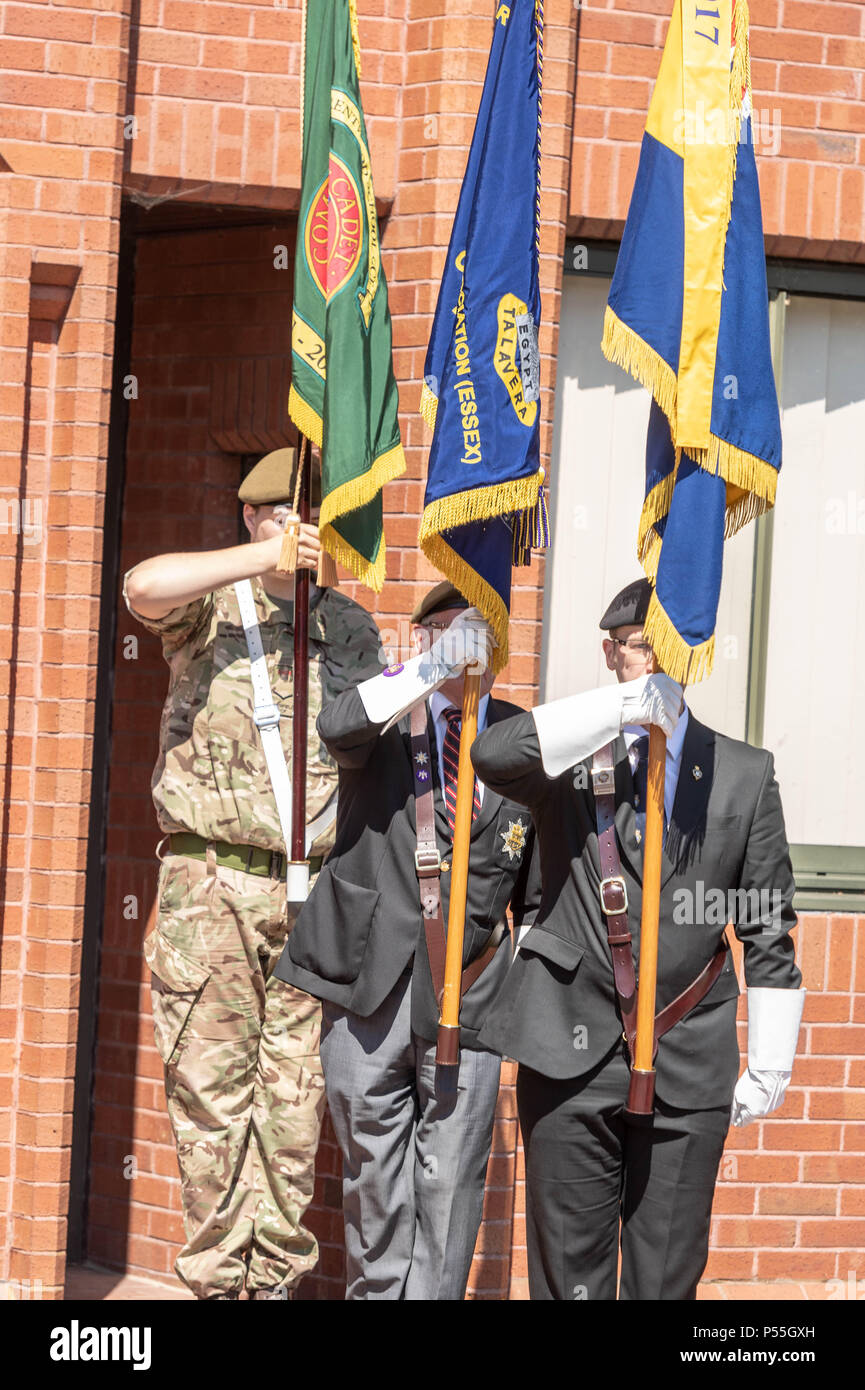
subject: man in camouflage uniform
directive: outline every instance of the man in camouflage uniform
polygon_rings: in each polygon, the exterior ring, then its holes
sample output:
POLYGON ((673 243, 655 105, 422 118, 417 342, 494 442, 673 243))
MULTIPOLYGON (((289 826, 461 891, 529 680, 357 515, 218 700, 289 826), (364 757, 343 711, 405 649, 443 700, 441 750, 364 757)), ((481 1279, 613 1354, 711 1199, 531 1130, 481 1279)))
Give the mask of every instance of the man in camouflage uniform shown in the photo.
MULTIPOLYGON (((144 945, 151 971, 154 1024, 181 1176, 186 1243, 175 1264, 179 1277, 200 1298, 235 1299, 245 1286, 251 1298, 286 1298, 317 1259, 317 1243, 301 1221, 311 1197, 324 1094, 318 1054, 320 1007, 316 1000, 272 975, 299 908, 286 903, 285 846, 253 708, 249 654, 233 584, 250 579, 285 755, 291 755, 294 577, 275 573, 282 542, 294 450, 279 450, 258 462, 238 492, 252 543, 217 551, 155 557, 127 573, 123 594, 133 615, 160 638, 171 673, 152 788, 161 832, 157 925, 144 945)), ((316 720, 325 702, 381 667, 378 629, 361 607, 336 591, 312 586, 309 617, 308 822, 317 833, 309 854, 313 873, 331 846, 337 770, 315 731, 316 720)), ((301 527, 298 564, 315 569, 319 553, 317 530, 301 527)))

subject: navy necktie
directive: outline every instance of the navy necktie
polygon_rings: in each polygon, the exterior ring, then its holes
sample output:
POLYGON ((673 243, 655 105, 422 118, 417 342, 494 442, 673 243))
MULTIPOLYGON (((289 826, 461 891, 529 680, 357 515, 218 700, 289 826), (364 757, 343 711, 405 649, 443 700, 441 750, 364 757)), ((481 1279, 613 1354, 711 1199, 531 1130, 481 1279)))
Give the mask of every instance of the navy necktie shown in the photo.
POLYGON ((645 834, 649 738, 648 733, 638 738, 632 746, 635 757, 633 772, 634 800, 638 831, 638 841, 642 847, 645 834))
MULTIPOLYGON (((456 707, 449 707, 444 710, 447 727, 443 744, 444 796, 448 822, 452 837, 454 833, 461 725, 461 713, 456 707)), ((476 775, 474 779, 472 821, 475 821, 480 810, 480 800, 478 783, 476 775)))

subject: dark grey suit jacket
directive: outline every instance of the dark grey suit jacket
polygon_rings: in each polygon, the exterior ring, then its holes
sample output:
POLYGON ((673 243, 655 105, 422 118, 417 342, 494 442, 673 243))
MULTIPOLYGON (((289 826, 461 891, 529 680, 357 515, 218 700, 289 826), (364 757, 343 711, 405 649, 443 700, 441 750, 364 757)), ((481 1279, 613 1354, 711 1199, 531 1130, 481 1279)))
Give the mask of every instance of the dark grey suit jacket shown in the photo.
MULTIPOLYGON (((590 759, 552 780, 544 774, 534 720, 528 714, 484 731, 473 744, 472 759, 485 784, 531 809, 539 841, 543 894, 534 925, 524 938, 506 984, 481 1034, 481 1042, 551 1078, 573 1078, 586 1073, 608 1054, 622 1033, 605 924, 599 901, 600 868, 590 759)), ((796 988, 800 983, 790 931, 797 921, 791 906, 794 884, 772 754, 714 732, 690 715, 683 746, 677 790, 662 866, 657 1009, 663 1008, 697 977, 715 952, 730 919, 744 945, 746 981, 751 986, 796 988)), ((735 1018, 738 987, 729 952, 725 968, 703 1001, 659 1041, 656 1092, 669 1105, 689 1109, 726 1105, 731 1100, 739 1064, 735 1018)), ((642 887, 641 851, 637 841, 632 779, 624 738, 615 744, 617 835, 629 900, 629 925, 638 962, 642 887)))
MULTIPOLYGON (((439 1017, 429 967, 414 857, 416 848, 415 787, 408 717, 381 735, 381 725, 369 722, 357 691, 352 688, 323 709, 316 727, 340 768, 336 843, 299 915, 275 972, 281 979, 365 1017, 378 1008, 405 970, 412 968, 412 1025, 417 1035, 434 1042, 439 1017)), ((486 787, 480 813, 472 828, 465 931, 464 963, 475 960, 511 904, 516 926, 532 920, 541 898, 534 829, 524 807, 486 787), (524 826, 525 847, 512 857, 505 845, 511 823, 524 826)), ((462 1046, 478 1047, 477 1032, 506 975, 512 956, 510 934, 506 931, 494 958, 464 996, 461 1011, 462 1046)), ((431 718, 428 723, 435 792, 437 841, 442 858, 449 868, 452 845, 439 780, 435 738, 431 718)), ((491 698, 487 708, 488 727, 508 724, 522 712, 516 706, 491 698)), ((441 874, 442 914, 447 923, 450 874, 441 874)))

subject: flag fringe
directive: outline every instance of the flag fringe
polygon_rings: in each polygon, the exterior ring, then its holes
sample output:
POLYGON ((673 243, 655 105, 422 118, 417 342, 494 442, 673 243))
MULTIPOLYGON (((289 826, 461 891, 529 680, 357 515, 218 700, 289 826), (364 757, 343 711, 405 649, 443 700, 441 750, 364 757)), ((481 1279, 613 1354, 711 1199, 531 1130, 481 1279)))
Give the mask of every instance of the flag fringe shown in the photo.
POLYGON ((668 514, 672 500, 677 471, 676 467, 650 490, 644 501, 639 521, 637 547, 638 557, 642 560, 649 533, 655 524, 668 514))
POLYGON ((492 656, 492 671, 497 675, 509 660, 509 643, 508 638, 509 616, 508 611, 499 594, 437 533, 431 533, 421 543, 424 554, 465 597, 469 603, 480 610, 490 623, 497 644, 492 656))
POLYGON ((739 495, 733 498, 728 495, 725 529, 725 535, 729 538, 745 524, 773 507, 775 502, 778 472, 771 464, 713 434, 708 449, 688 449, 684 451, 702 470, 715 475, 720 474, 730 489, 738 489, 739 495))
POLYGON ((300 394, 292 381, 290 387, 288 409, 289 418, 310 441, 320 448, 322 443, 323 428, 321 416, 316 412, 300 394))
POLYGON ((639 557, 646 576, 654 586, 656 580, 662 545, 662 538, 653 529, 649 534, 644 545, 643 550, 639 557))
POLYGON ((320 537, 321 543, 333 560, 337 561, 347 569, 361 582, 378 593, 382 590, 386 575, 386 550, 383 531, 377 555, 374 561, 370 561, 353 547, 336 530, 331 523, 320 528, 320 537))
POLYGON ((434 429, 437 412, 438 398, 429 387, 426 382, 423 382, 420 401, 418 409, 421 416, 430 429, 434 429))
POLYGON ((351 39, 357 77, 359 78, 361 74, 361 56, 358 21, 357 8, 356 0, 349 0, 349 8, 351 39))
POLYGON ((684 685, 692 684, 707 677, 713 668, 715 635, 695 646, 689 645, 677 630, 657 597, 657 593, 653 591, 643 626, 644 639, 651 644, 661 670, 673 679, 684 685))
MULTIPOLYGON (((778 471, 773 465, 711 433, 709 447, 702 449, 688 448, 683 451, 704 471, 721 475, 729 486, 747 494, 728 501, 725 529, 728 538, 748 522, 772 508, 775 502, 778 471)), ((608 304, 605 315, 602 351, 607 359, 621 366, 636 380, 648 389, 668 419, 671 431, 675 435, 677 379, 669 365, 627 325, 622 322, 608 304)), ((652 523, 669 510, 674 473, 654 488, 644 502, 638 539, 638 554, 645 535, 652 523)))
POLYGON ((395 446, 378 456, 368 470, 357 478, 349 480, 322 497, 319 525, 322 534, 325 527, 340 517, 359 509, 371 502, 385 484, 405 472, 406 464, 402 443, 398 442, 395 446))
POLYGON ((437 499, 424 507, 419 533, 419 542, 424 549, 425 542, 440 532, 524 510, 532 510, 538 504, 538 493, 544 479, 544 470, 540 469, 529 476, 453 494, 437 499))
POLYGON ((677 383, 676 372, 637 333, 619 318, 609 304, 606 308, 601 349, 607 360, 620 366, 649 391, 670 422, 671 431, 675 434, 677 383))

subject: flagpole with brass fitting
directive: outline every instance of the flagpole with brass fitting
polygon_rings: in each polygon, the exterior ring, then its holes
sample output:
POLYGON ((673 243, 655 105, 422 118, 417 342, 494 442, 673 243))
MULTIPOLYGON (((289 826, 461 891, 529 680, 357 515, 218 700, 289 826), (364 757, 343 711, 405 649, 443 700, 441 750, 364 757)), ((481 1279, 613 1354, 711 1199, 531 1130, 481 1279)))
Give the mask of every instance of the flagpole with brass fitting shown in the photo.
POLYGON ((638 1123, 653 1112, 655 1079, 654 1046, 661 876, 661 857, 663 838, 664 794, 667 742, 663 730, 652 724, 649 729, 649 747, 646 814, 644 844, 636 1035, 629 1091, 625 1115, 638 1123))
POLYGON ((477 735, 478 712, 483 666, 473 665, 465 671, 452 857, 444 984, 437 1036, 436 1065, 456 1067, 459 1063, 459 1016, 461 993, 465 919, 475 774, 470 755, 471 747, 477 735))

